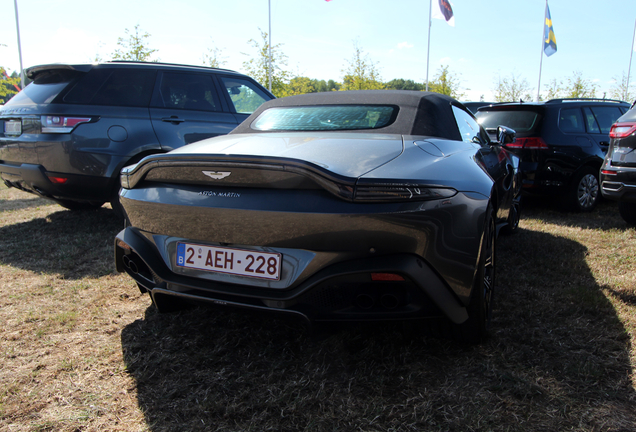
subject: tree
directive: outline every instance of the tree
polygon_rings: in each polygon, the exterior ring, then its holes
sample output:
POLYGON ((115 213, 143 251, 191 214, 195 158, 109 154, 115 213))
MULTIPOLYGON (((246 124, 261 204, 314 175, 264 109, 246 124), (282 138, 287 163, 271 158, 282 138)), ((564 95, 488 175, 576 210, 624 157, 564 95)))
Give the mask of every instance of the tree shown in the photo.
POLYGON ((555 78, 550 81, 545 87, 546 87, 545 99, 547 100, 563 98, 565 90, 564 90, 562 81, 559 81, 555 78))
POLYGON ((307 77, 302 77, 298 76, 291 79, 287 87, 286 95, 290 96, 292 95, 296 95, 316 92, 316 88, 315 88, 313 80, 307 77))
POLYGON ((150 34, 146 32, 141 33, 138 23, 134 28, 134 35, 127 29, 125 29, 126 36, 125 38, 119 37, 117 43, 118 47, 112 55, 113 60, 149 61, 158 61, 158 59, 151 59, 151 56, 158 50, 149 48, 146 41, 150 36, 150 34))
POLYGON ((598 86, 590 81, 582 78, 582 73, 579 71, 574 72, 572 77, 567 79, 568 83, 564 90, 565 97, 570 98, 591 98, 595 97, 596 90, 598 86))
POLYGON ((412 80, 394 79, 384 84, 386 89, 399 90, 408 90, 423 91, 426 85, 417 83, 412 80))
POLYGON ((636 99, 636 92, 635 87, 630 83, 628 87, 627 77, 624 71, 622 74, 622 78, 614 77, 615 82, 610 91, 610 97, 616 99, 632 102, 636 99))
POLYGON ((429 84, 429 90, 431 91, 450 96, 456 99, 460 99, 464 97, 464 94, 459 92, 459 79, 454 76, 449 70, 449 66, 441 66, 433 80, 429 84))
POLYGON ((510 77, 504 77, 498 76, 493 93, 496 102, 507 102, 518 101, 523 99, 529 101, 533 99, 531 94, 533 90, 529 85, 526 79, 512 73, 511 73, 510 77))
POLYGON ((20 77, 17 72, 13 72, 11 76, 8 76, 5 69, 2 67, 0 67, 0 104, 4 104, 10 100, 20 89, 20 77))
POLYGON ((210 67, 215 68, 220 68, 227 63, 222 55, 222 49, 215 47, 211 48, 208 48, 208 52, 203 54, 203 64, 210 67))
MULTIPOLYGON (((261 35, 262 42, 260 45, 257 40, 251 39, 247 43, 257 50, 257 55, 243 62, 243 67, 248 75, 255 79, 265 87, 269 89, 269 70, 271 66, 272 92, 276 97, 283 97, 287 95, 287 84, 291 77, 291 73, 281 66, 287 66, 287 56, 283 53, 281 48, 282 44, 278 44, 271 47, 271 60, 270 58, 268 38, 268 33, 263 31, 259 28, 261 35)), ((241 54, 249 56, 246 52, 241 54)))
POLYGON ((348 62, 347 66, 342 71, 344 76, 343 81, 342 90, 362 90, 383 89, 384 85, 381 80, 376 63, 369 59, 368 55, 364 53, 356 41, 354 41, 354 53, 352 57, 348 62))

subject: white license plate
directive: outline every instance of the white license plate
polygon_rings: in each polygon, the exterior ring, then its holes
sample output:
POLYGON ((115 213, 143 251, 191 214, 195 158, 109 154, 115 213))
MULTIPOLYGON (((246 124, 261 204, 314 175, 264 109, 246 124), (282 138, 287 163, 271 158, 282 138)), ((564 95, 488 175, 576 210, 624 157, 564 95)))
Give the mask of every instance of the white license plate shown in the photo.
POLYGON ((275 253, 267 253, 231 248, 209 246, 179 242, 177 246, 176 265, 182 267, 250 277, 274 280, 279 280, 282 260, 282 255, 275 253))
POLYGON ((4 131, 5 135, 17 136, 21 135, 22 131, 21 124, 21 120, 9 120, 4 122, 4 131))

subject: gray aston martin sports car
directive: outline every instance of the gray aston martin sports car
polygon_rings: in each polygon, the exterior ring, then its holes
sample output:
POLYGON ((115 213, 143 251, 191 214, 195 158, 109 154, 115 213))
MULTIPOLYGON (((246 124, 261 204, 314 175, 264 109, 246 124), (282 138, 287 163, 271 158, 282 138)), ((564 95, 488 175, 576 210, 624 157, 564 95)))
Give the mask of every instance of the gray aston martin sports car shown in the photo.
POLYGON ((298 317, 307 322, 428 319, 447 334, 468 342, 478 342, 485 336, 491 315, 495 268, 495 238, 500 229, 515 231, 519 220, 519 159, 499 145, 514 141, 514 131, 500 126, 497 142, 492 142, 470 112, 454 99, 436 93, 400 91, 358 91, 309 94, 268 101, 228 135, 204 140, 162 155, 154 155, 122 170, 120 200, 126 215, 126 227, 115 239, 115 258, 118 271, 126 271, 151 298, 160 311, 169 311, 185 301, 273 312, 298 317))

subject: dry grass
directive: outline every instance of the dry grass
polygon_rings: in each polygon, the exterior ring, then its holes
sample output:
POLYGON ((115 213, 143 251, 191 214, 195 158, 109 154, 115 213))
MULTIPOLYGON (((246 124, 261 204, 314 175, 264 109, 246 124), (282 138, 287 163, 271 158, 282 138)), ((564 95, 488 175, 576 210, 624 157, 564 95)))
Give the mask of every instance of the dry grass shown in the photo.
POLYGON ((605 203, 592 215, 571 215, 536 203, 527 208, 519 234, 498 240, 498 293, 492 338, 480 346, 468 347, 426 336, 413 324, 367 325, 308 333, 289 321, 201 308, 159 316, 127 277, 113 273, 112 239, 121 226, 108 209, 74 214, 39 198, 0 187, 0 431, 182 431, 205 430, 238 431, 417 431, 421 430, 462 431, 520 430, 535 431, 636 431, 636 231, 621 222, 614 203, 605 203))

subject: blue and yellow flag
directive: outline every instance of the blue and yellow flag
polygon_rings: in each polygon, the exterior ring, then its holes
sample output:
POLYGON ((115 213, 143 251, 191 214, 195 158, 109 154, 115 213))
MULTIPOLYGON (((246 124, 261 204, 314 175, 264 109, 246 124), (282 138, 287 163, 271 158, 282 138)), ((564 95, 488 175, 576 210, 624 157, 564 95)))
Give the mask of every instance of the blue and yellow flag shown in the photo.
POLYGON ((544 52, 548 57, 557 52, 556 40, 554 32, 550 12, 548 6, 546 2, 546 11, 544 33, 544 52))

